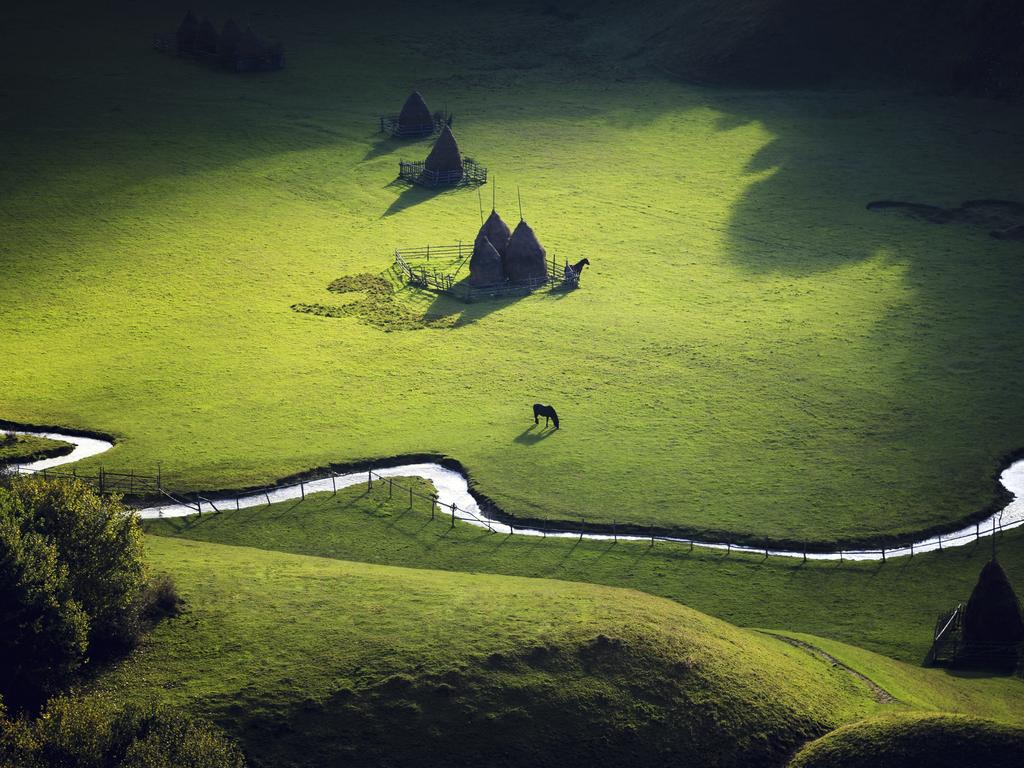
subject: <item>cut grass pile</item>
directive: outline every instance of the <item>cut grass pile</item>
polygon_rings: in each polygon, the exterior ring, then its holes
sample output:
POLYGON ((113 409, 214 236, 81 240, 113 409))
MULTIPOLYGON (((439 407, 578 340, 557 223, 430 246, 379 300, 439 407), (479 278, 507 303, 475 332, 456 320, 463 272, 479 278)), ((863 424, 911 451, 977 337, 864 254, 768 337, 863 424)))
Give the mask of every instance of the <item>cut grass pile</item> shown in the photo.
POLYGON ((105 431, 120 438, 115 450, 84 464, 150 472, 162 460, 166 478, 184 490, 252 485, 328 463, 421 452, 454 455, 468 468, 481 490, 513 515, 681 526, 691 530, 826 542, 909 532, 968 516, 990 502, 999 458, 1021 445, 1024 426, 1021 246, 971 229, 881 217, 864 209, 871 199, 922 200, 945 207, 983 196, 1022 200, 1018 106, 853 90, 771 93, 683 86, 625 60, 600 60, 577 46, 577 23, 530 3, 474 4, 450 13, 418 3, 353 8, 301 0, 284 10, 264 0, 246 5, 256 29, 286 42, 288 69, 267 75, 227 76, 151 50, 152 32, 173 29, 183 9, 119 1, 99 7, 16 3, 0 32, 4 70, 0 219, 0 387, 4 418, 105 431), (392 298, 398 317, 458 317, 451 327, 386 333, 377 322, 295 313, 291 305, 336 305, 328 284, 340 276, 382 273, 395 247, 469 241, 479 223, 476 196, 469 192, 433 193, 392 186, 399 158, 421 157, 428 143, 400 143, 376 134, 377 115, 393 112, 412 86, 453 111, 461 145, 498 179, 498 207, 509 219, 519 185, 528 220, 555 258, 592 261, 579 292, 465 306, 403 290, 392 298), (532 402, 555 404, 564 428, 544 439, 530 427, 532 402))
POLYGON ((186 601, 185 614, 162 623, 127 662, 103 675, 95 685, 122 700, 156 698, 212 717, 239 738, 256 766, 397 765, 609 765, 777 766, 804 741, 879 710, 869 688, 857 678, 773 637, 735 627, 672 602, 633 591, 555 581, 396 568, 152 536, 147 546, 153 568, 170 572, 186 601))
POLYGON ((984 766, 988 768, 1017 768, 1024 753, 1024 729, 969 717, 915 713, 903 713, 899 715, 872 718, 840 728, 804 747, 789 764, 789 768, 894 768, 962 768, 966 766, 984 766))
POLYGON ((73 445, 62 441, 54 440, 33 435, 16 435, 0 431, 0 467, 9 464, 24 464, 39 460, 68 454, 74 449, 73 445))
MULTIPOLYGON (((453 528, 440 512, 432 523, 428 504, 418 499, 410 510, 407 498, 397 493, 389 500, 386 484, 377 484, 369 495, 361 485, 330 494, 308 495, 305 500, 203 516, 145 522, 148 532, 265 549, 401 566, 553 578, 633 588, 672 599, 739 625, 804 632, 834 638, 917 665, 928 651, 937 614, 968 598, 984 563, 991 555, 991 540, 938 553, 891 560, 885 563, 819 562, 745 555, 662 543, 601 542, 499 535, 460 522, 453 528)), ((1024 531, 1012 531, 999 538, 1000 559, 1019 593, 1024 594, 1024 531)), ((415 477, 397 481, 426 495, 433 487, 415 477)))

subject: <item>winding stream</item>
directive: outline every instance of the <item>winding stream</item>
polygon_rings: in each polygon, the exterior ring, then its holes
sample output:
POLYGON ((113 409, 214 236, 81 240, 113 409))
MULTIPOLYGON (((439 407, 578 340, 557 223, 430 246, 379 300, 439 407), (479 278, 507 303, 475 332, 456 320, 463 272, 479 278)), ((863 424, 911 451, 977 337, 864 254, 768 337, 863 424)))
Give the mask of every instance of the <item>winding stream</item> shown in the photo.
MULTIPOLYGON (((1006 530, 1024 525, 1024 459, 1010 465, 1000 476, 1000 483, 1015 496, 1008 505, 977 525, 971 524, 956 532, 921 540, 907 546, 882 550, 848 550, 826 553, 807 553, 752 547, 720 542, 692 541, 696 546, 778 556, 825 560, 881 560, 885 558, 919 553, 968 544, 997 530, 1006 530)), ((448 509, 442 514, 450 514, 454 504, 455 517, 470 524, 507 534, 578 539, 581 533, 567 532, 554 533, 515 526, 513 532, 507 524, 488 519, 471 493, 466 476, 435 463, 417 463, 372 470, 375 477, 394 478, 415 476, 431 482, 436 489, 439 505, 448 509)), ((305 493, 325 492, 367 483, 367 472, 362 471, 292 485, 276 487, 267 491, 240 496, 236 502, 239 509, 302 498, 305 493)), ((69 454, 20 465, 20 471, 31 473, 71 463, 100 454, 114 446, 109 441, 42 431, 12 430, 17 434, 40 436, 73 444, 75 449, 69 454)), ((144 519, 187 516, 197 512, 196 504, 171 503, 139 509, 138 514, 144 519)), ((650 536, 583 533, 582 538, 596 540, 650 541, 650 536)), ((658 540, 690 544, 691 539, 658 536, 658 540)), ((199 502, 199 509, 212 512, 215 508, 208 502, 199 502)), ((224 501, 222 506, 231 507, 236 501, 224 501)))

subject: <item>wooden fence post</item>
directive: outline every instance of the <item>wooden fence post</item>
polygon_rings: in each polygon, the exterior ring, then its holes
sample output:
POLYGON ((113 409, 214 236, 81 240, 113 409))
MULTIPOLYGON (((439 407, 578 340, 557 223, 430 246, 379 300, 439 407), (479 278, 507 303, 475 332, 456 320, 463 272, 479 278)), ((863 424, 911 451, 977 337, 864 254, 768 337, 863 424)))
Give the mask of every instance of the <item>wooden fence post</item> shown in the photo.
POLYGON ((437 502, 437 495, 433 494, 431 498, 431 520, 433 521, 435 518, 435 514, 437 502))
POLYGON ((101 496, 104 492, 104 470, 101 464, 98 474, 99 490, 101 496))
POLYGON ((157 462, 157 492, 160 493, 162 492, 162 483, 161 462, 157 462))
POLYGON ((372 488, 372 470, 368 470, 368 489, 367 487, 368 492, 373 489, 372 488))
POLYGON ((300 480, 300 490, 301 498, 303 501, 305 496, 304 493, 304 481, 300 480))
POLYGON ((583 537, 584 533, 585 525, 585 518, 581 518, 581 527, 578 541, 581 541, 583 537))
POLYGON ((883 547, 881 551, 882 555, 882 561, 886 563, 886 549, 883 547))
POLYGON ((455 527, 456 509, 456 505, 453 503, 451 506, 451 522, 450 527, 453 528, 455 527))
POLYGON ((198 514, 201 519, 202 512, 200 496, 198 492, 195 492, 195 496, 198 514))
POLYGON ((409 494, 409 508, 412 509, 413 505, 413 489, 410 485, 409 494))
POLYGON ((336 484, 336 478, 333 472, 331 477, 332 483, 332 487, 333 493, 331 494, 336 496, 337 491, 336 484))
POLYGON ((615 520, 613 518, 613 524, 612 522, 613 530, 613 539, 614 543, 617 543, 617 532, 615 520))

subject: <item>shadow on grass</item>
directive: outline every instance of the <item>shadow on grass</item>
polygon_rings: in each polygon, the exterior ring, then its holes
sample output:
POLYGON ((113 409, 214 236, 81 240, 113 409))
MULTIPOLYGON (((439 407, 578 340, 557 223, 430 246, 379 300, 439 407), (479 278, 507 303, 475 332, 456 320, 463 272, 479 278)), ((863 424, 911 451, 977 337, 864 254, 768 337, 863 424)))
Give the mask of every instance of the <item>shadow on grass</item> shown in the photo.
POLYGON ((530 426, 512 440, 514 442, 529 445, 537 443, 551 436, 556 430, 552 427, 540 427, 536 424, 530 426))

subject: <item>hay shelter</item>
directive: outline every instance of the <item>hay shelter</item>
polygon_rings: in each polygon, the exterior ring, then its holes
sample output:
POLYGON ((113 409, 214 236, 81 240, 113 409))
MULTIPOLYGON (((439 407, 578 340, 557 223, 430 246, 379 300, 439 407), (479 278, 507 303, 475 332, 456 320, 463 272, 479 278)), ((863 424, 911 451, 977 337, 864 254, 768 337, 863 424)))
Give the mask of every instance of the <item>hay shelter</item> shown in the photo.
POLYGON ((505 281, 503 260, 501 255, 495 247, 486 237, 481 234, 475 243, 469 266, 470 270, 469 284, 475 287, 497 285, 505 281))
POLYGON ((418 91, 413 91, 406 100, 398 117, 397 128, 397 135, 404 136, 426 136, 432 134, 435 129, 435 121, 423 97, 418 91))
POLYGON ((546 282, 548 275, 546 260, 546 251, 540 243, 531 227, 522 219, 512 234, 507 247, 504 261, 506 278, 513 283, 535 283, 546 282))
POLYGON ((463 161, 460 150, 450 127, 445 125, 431 151, 424 162, 425 170, 436 174, 445 176, 450 182, 459 180, 463 173, 463 161))
POLYGON ((492 211, 482 226, 475 241, 479 242, 481 238, 486 238, 503 258, 505 256, 509 240, 511 236, 511 230, 496 211, 492 209, 492 211))

